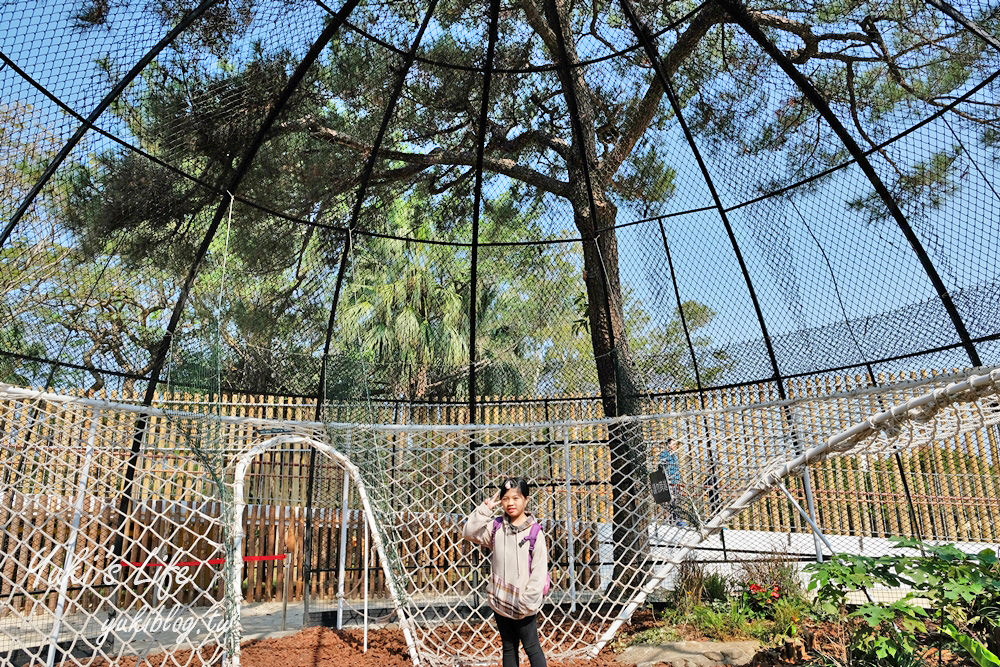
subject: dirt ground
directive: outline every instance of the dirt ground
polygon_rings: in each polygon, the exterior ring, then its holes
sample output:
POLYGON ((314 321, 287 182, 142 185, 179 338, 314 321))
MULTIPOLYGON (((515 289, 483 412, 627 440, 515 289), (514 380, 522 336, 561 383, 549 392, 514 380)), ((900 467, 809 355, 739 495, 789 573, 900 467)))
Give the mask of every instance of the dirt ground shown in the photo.
MULTIPOLYGON (((394 629, 369 630, 368 651, 363 653, 363 632, 359 629, 339 631, 324 627, 312 627, 289 636, 244 642, 240 658, 242 667, 408 667, 412 664, 402 631, 394 629)), ((805 664, 822 653, 835 656, 842 652, 845 638, 844 629, 832 624, 810 624, 803 625, 804 636, 791 645, 761 651, 752 663, 753 667, 789 667, 805 664)), ((150 656, 139 662, 134 659, 117 660, 115 667, 154 667, 183 665, 187 667, 214 667, 218 662, 218 652, 214 656, 204 655, 204 659, 181 652, 166 656, 150 656)), ((607 647, 597 658, 590 660, 548 661, 549 667, 631 667, 615 660, 615 653, 607 647)), ((625 629, 630 635, 657 623, 652 614, 644 610, 635 615, 625 629)), ((945 650, 941 664, 947 667, 964 667, 967 663, 945 650)), ((93 662, 90 667, 111 667, 103 663, 93 662)), ((522 653, 522 665, 527 662, 522 653)))
MULTIPOLYGON (((402 631, 386 629, 369 631, 367 652, 363 652, 363 631, 354 629, 339 631, 324 627, 312 627, 289 636, 243 642, 241 654, 241 667, 413 667, 402 631)), ((114 667, 161 667, 182 665, 186 667, 217 667, 219 654, 210 650, 194 656, 185 651, 164 655, 148 656, 139 661, 134 658, 126 658, 116 661, 114 667)), ((548 661, 549 667, 630 667, 614 660, 614 654, 609 650, 594 660, 548 661)), ((105 660, 87 662, 90 667, 112 667, 105 660)), ((62 663, 59 667, 68 667, 68 663, 62 663)))
MULTIPOLYGON (((353 667, 408 667, 412 665, 405 641, 400 630, 378 630, 369 632, 369 647, 367 653, 362 653, 363 638, 361 630, 349 630, 340 632, 327 628, 313 627, 288 637, 262 640, 243 644, 241 664, 245 667, 311 667, 323 665, 353 667)), ((615 661, 612 654, 608 653, 592 660, 562 662, 549 661, 550 667, 621 667, 621 663, 615 661)))

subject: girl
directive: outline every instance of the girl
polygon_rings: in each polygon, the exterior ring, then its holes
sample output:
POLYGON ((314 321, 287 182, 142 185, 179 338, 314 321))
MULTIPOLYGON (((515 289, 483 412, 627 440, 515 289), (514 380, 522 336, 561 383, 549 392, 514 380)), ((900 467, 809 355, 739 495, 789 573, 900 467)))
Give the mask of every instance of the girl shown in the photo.
POLYGON ((514 477, 503 480, 498 486, 498 493, 480 505, 468 518, 463 531, 463 538, 491 549, 491 575, 488 587, 488 602, 493 611, 502 641, 503 655, 503 667, 518 667, 518 644, 522 645, 532 667, 546 667, 546 662, 538 640, 537 627, 537 615, 547 588, 548 574, 547 544, 544 536, 537 527, 532 529, 537 522, 525 509, 529 492, 528 483, 522 478, 514 477), (503 511, 503 518, 494 518, 494 511, 499 505, 503 511))

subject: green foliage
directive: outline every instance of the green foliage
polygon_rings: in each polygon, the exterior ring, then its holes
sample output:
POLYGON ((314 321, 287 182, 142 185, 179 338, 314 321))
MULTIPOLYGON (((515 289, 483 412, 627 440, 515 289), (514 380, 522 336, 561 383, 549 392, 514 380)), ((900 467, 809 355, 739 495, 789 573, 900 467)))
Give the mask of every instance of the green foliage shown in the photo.
POLYGON ((1000 667, 1000 659, 981 642, 974 638, 961 632, 951 624, 946 623, 942 627, 942 631, 954 640, 975 662, 980 667, 1000 667))
POLYGON ((756 636, 763 633, 762 625, 755 619, 747 615, 744 609, 737 605, 721 605, 717 607, 701 604, 694 607, 689 614, 689 618, 693 626, 709 638, 724 641, 728 641, 749 635, 756 636))
POLYGON ((858 664, 875 665, 920 664, 920 646, 916 633, 926 633, 927 612, 923 608, 913 605, 909 600, 901 600, 886 605, 864 604, 846 616, 851 623, 850 650, 858 664))
POLYGON ((799 629, 802 619, 809 613, 808 605, 803 599, 787 598, 780 598, 770 606, 770 614, 773 624, 772 631, 774 636, 789 639, 799 636, 799 629))
POLYGON ((796 565, 781 554, 773 553, 757 559, 742 561, 736 578, 741 596, 748 594, 762 604, 771 604, 778 599, 795 600, 804 600, 804 594, 796 565))
POLYGON ((821 564, 811 564, 806 568, 812 572, 809 588, 816 592, 816 602, 824 613, 835 616, 844 612, 848 593, 868 589, 874 586, 907 587, 911 591, 892 604, 866 603, 845 616, 851 627, 850 651, 863 663, 892 665, 919 660, 920 650, 919 637, 928 631, 928 622, 935 621, 940 631, 954 639, 959 648, 980 664, 990 664, 991 648, 987 643, 995 640, 996 615, 1000 607, 1000 566, 995 551, 986 549, 976 554, 966 554, 952 545, 933 545, 911 538, 893 538, 894 547, 921 551, 920 555, 890 555, 870 557, 843 554, 821 564), (925 600, 929 608, 936 610, 933 619, 917 600, 925 600))
POLYGON ((780 587, 776 584, 762 585, 752 581, 746 584, 746 588, 741 591, 741 600, 744 606, 756 615, 767 618, 772 616, 772 610, 774 606, 781 598, 781 592, 780 587))
POLYGON ((683 638, 682 634, 674 627, 667 625, 659 625, 644 630, 629 636, 625 642, 619 646, 622 647, 641 644, 660 644, 678 641, 683 638))
MULTIPOLYGON (((179 333, 191 346, 177 355, 189 376, 217 366, 227 383, 253 390, 307 391, 317 380, 331 298, 349 220, 355 229, 390 235, 404 228, 437 241, 468 241, 471 201, 470 155, 475 153, 482 77, 473 69, 441 67, 432 63, 480 64, 484 24, 481 10, 455 3, 438 8, 398 102, 357 219, 351 219, 362 170, 393 91, 399 60, 357 30, 339 31, 282 109, 239 186, 239 195, 261 206, 234 206, 229 244, 214 240, 209 254, 228 260, 228 280, 210 256, 179 333)), ((144 274, 173 287, 184 280, 208 226, 230 202, 221 196, 297 61, 287 43, 261 44, 249 36, 269 8, 259 0, 213 4, 114 102, 107 124, 124 127, 130 141, 185 175, 126 150, 74 155, 59 172, 53 200, 45 203, 60 238, 86 262, 144 274)), ((644 57, 638 50, 601 63, 577 80, 582 135, 566 122, 569 86, 546 65, 559 57, 544 15, 505 10, 500 25, 496 63, 516 75, 494 77, 486 131, 482 240, 551 239, 536 207, 545 204, 547 220, 572 219, 586 238, 597 222, 586 218, 593 201, 607 211, 604 234, 612 238, 619 208, 631 217, 661 213, 679 180, 669 138, 677 121, 644 57), (596 167, 587 192, 580 158, 596 167)), ((804 30, 818 39, 792 56, 870 148, 965 90, 986 57, 982 41, 952 26, 921 2, 894 3, 869 12, 861 3, 799 3, 766 23, 778 43, 798 45, 804 30)), ((762 86, 777 66, 745 35, 725 22, 717 5, 636 3, 636 10, 651 21, 681 105, 698 142, 710 151, 723 147, 769 166, 748 192, 788 184, 845 160, 844 150, 809 103, 787 86, 762 86), (691 10, 694 22, 672 23, 691 10)), ((352 257, 352 314, 335 322, 343 336, 330 352, 350 379, 373 373, 367 388, 377 393, 456 397, 466 390, 456 378, 470 334, 456 313, 468 306, 468 257, 392 246, 406 244, 377 237, 351 238, 364 257, 352 257), (396 292, 405 284, 418 287, 420 303, 401 308, 396 292), (359 322, 374 327, 361 336, 359 322)), ((599 313, 580 298, 580 251, 512 251, 513 258, 480 285, 478 337, 480 393, 604 390, 615 378, 597 378, 592 358, 610 354, 610 338, 589 321, 599 313)), ((688 389, 696 381, 680 318, 685 315, 704 385, 716 382, 735 362, 702 334, 716 312, 691 300, 658 321, 621 287, 617 256, 608 256, 605 268, 616 314, 628 333, 617 337, 616 378, 642 373, 651 386, 688 389), (630 359, 649 360, 637 370, 630 359)), ((895 175, 889 185, 908 215, 934 210, 957 190, 964 158, 955 146, 915 160, 879 149, 895 175)), ((625 22, 616 4, 563 4, 570 59, 580 63, 622 39, 625 22)), ((13 156, 32 156, 0 170, 6 201, 18 201, 30 174, 45 166, 44 133, 25 132, 17 113, 0 107, 13 156)), ((415 2, 356 9, 351 22, 377 33, 419 23, 425 9, 415 2)), ((100 30, 115 17, 115 2, 85 0, 67 8, 80 30, 100 30)), ((996 105, 974 104, 963 110, 963 120, 980 129, 983 145, 996 147, 996 105)), ((106 359, 128 347, 127 373, 143 369, 150 343, 144 330, 137 340, 103 344, 106 359)), ((157 0, 132 6, 173 27, 191 7, 180 0, 157 0)), ((851 204, 873 221, 886 217, 878 198, 854 192, 851 204)), ((82 347, 94 344, 98 326, 92 324, 70 336, 82 347)), ((108 77, 123 67, 108 55, 96 65, 108 77)), ((583 278, 592 289, 603 273, 591 266, 583 278)), ((101 297, 118 298, 119 292, 98 280, 101 297)), ((332 394, 350 393, 356 382, 327 387, 332 394)), ((991 26, 995 16, 973 16, 991 26)), ((35 306, 52 296, 38 292, 35 306)))
POLYGON ((677 578, 672 596, 673 607, 682 614, 690 613, 693 609, 701 604, 704 588, 705 576, 704 567, 701 563, 686 560, 679 565, 677 572, 677 578))
MULTIPOLYGON (((674 590, 665 597, 670 604, 662 617, 663 625, 629 639, 627 643, 639 643, 668 635, 694 634, 721 641, 754 638, 766 644, 777 644, 793 639, 799 635, 801 622, 808 612, 808 605, 801 595, 801 589, 788 584, 794 595, 763 599, 759 605, 753 604, 743 592, 734 596, 730 594, 733 583, 725 576, 715 573, 706 574, 702 564, 686 560, 679 566, 674 590)), ((767 559, 767 565, 750 565, 754 572, 771 573, 778 581, 790 581, 789 564, 775 559, 767 559)))
MULTIPOLYGON (((775 608, 777 613, 773 619, 763 618, 746 607, 737 598, 725 601, 709 603, 699 602, 682 607, 674 606, 663 613, 663 625, 650 630, 645 637, 654 636, 673 635, 679 637, 692 633, 712 640, 727 641, 754 638, 766 644, 777 644, 798 636, 804 609, 802 604, 783 601, 775 608)), ((628 643, 641 643, 642 639, 630 639, 628 643)))
POLYGON ((705 601, 709 603, 724 602, 728 600, 730 595, 730 580, 725 576, 715 572, 705 575, 703 583, 703 597, 705 601))

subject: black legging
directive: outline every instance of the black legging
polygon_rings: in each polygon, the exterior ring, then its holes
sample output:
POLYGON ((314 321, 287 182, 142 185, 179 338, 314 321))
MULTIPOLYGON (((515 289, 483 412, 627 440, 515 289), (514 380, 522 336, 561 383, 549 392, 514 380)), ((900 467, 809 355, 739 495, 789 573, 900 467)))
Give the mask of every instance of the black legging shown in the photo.
POLYGON ((511 619, 493 611, 502 640, 503 656, 503 667, 518 667, 518 645, 521 644, 530 662, 530 667, 546 667, 546 661, 538 640, 537 625, 537 614, 521 619, 511 619))

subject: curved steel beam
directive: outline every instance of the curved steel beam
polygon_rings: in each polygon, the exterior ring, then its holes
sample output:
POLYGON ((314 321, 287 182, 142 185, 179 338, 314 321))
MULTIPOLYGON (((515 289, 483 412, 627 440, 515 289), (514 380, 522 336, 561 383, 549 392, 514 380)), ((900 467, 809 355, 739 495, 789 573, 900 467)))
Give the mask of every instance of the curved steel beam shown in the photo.
POLYGON ((559 69, 562 76, 573 135, 577 137, 576 143, 579 149, 579 162, 587 193, 592 229, 592 236, 588 240, 581 229, 581 244, 593 243, 599 257, 602 276, 604 283, 605 298, 603 306, 607 320, 608 337, 615 374, 615 416, 620 412, 620 388, 617 353, 618 347, 615 339, 614 324, 610 302, 611 286, 606 266, 600 252, 599 235, 605 232, 615 235, 615 228, 599 229, 597 207, 593 192, 591 168, 587 158, 586 141, 586 131, 580 118, 579 101, 571 66, 580 66, 576 63, 570 63, 559 8, 554 0, 546 0, 544 8, 547 19, 553 29, 558 49, 559 69))
POLYGON ((950 319, 973 366, 981 366, 982 362, 965 324, 952 299, 949 292, 918 237, 864 152, 837 117, 820 91, 794 65, 787 56, 770 41, 739 0, 716 0, 726 13, 765 51, 796 85, 837 135, 868 179, 912 248, 950 319))
MULTIPOLYGON (((325 335, 323 353, 321 359, 319 383, 317 387, 315 419, 320 422, 326 402, 326 387, 330 349, 343 282, 353 243, 352 232, 357 224, 373 170, 393 113, 402 91, 406 76, 413 64, 417 50, 436 7, 437 0, 431 0, 430 5, 403 65, 399 71, 376 137, 362 171, 358 192, 347 228, 325 335)), ((305 540, 303 548, 304 618, 309 619, 309 594, 312 569, 312 516, 316 455, 316 450, 312 449, 310 453, 306 494, 306 519, 305 540)))
MULTIPOLYGON (((263 144, 270 129, 289 100, 304 78, 306 73, 358 3, 358 0, 347 0, 344 6, 329 22, 289 78, 284 88, 275 100, 253 139, 243 152, 237 168, 225 189, 231 193, 236 191, 250 167, 254 157, 263 144)), ((163 338, 157 350, 142 405, 147 406, 151 405, 172 339, 190 291, 200 266, 227 210, 230 201, 222 200, 219 205, 193 260, 174 307, 163 338)), ((123 483, 114 548, 114 554, 120 554, 124 543, 123 528, 131 501, 135 471, 145 433, 149 423, 148 414, 136 419, 130 455, 123 483)))
POLYGON ((72 136, 64 145, 39 177, 34 185, 25 196, 0 235, 0 247, 6 242, 15 227, 55 172, 101 115, 154 58, 205 11, 220 0, 203 0, 200 5, 183 17, 180 22, 143 56, 104 97, 80 125, 72 136))
POLYGON ((659 228, 676 301, 678 305, 678 313, 695 375, 696 385, 699 395, 702 409, 705 409, 706 405, 700 373, 700 368, 694 348, 686 316, 683 311, 681 297, 670 250, 662 220, 658 220, 659 228))
POLYGON ((772 343, 757 295, 744 258, 726 212, 712 178, 683 115, 680 103, 662 67, 650 30, 636 15, 629 0, 621 0, 622 7, 631 24, 631 28, 642 44, 651 62, 657 77, 667 96, 690 148, 698 164, 724 226, 733 249, 750 296, 773 372, 773 378, 777 386, 779 397, 785 400, 786 394, 782 377, 772 343))
POLYGON ((489 98, 498 32, 499 0, 490 0, 488 39, 476 150, 472 245, 470 268, 469 361, 469 423, 476 423, 475 410, 476 410, 477 318, 478 305, 477 300, 479 233, 480 211, 482 199, 482 169, 485 143, 489 98))
POLYGON ((402 91, 405 79, 415 59, 417 50, 436 7, 437 0, 431 0, 426 14, 404 62, 404 66, 399 69, 397 78, 378 132, 362 171, 357 197, 349 220, 336 282, 325 338, 323 354, 321 361, 319 384, 317 391, 316 419, 320 420, 326 394, 326 382, 328 361, 337 310, 350 253, 353 245, 352 233, 357 224, 373 170, 393 113, 402 91))

